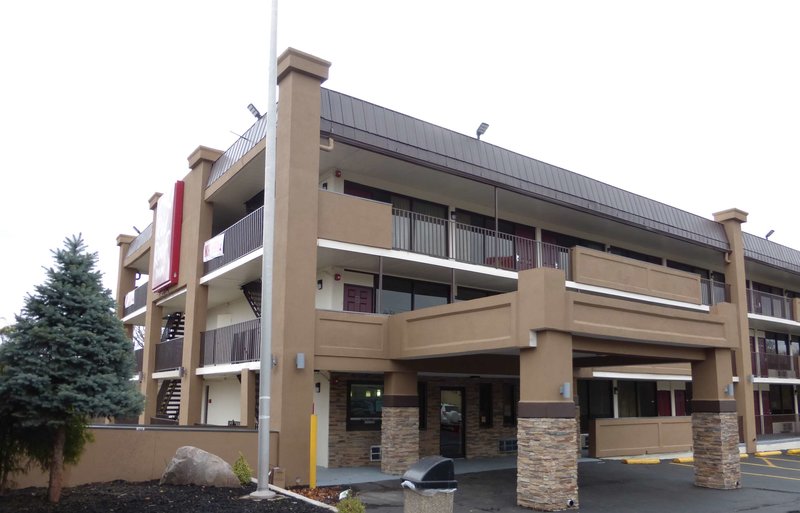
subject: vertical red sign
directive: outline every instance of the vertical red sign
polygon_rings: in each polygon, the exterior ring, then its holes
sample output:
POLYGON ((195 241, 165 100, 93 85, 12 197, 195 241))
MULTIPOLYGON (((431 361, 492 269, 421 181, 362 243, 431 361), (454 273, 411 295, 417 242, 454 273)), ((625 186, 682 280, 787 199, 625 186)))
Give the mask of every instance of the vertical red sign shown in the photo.
POLYGON ((151 279, 152 287, 154 292, 162 291, 176 284, 179 276, 180 247, 181 239, 183 203, 184 181, 177 181, 173 189, 160 197, 157 203, 154 240, 153 245, 153 266, 151 279))

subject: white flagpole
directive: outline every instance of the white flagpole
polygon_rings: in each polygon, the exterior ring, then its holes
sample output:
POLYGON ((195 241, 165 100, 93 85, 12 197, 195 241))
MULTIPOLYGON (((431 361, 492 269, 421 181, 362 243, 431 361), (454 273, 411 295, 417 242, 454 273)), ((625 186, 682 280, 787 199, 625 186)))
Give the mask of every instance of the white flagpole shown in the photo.
POLYGON ((258 442, 258 486, 254 496, 265 498, 269 498, 275 495, 269 488, 270 434, 270 401, 272 358, 271 332, 272 328, 272 295, 273 273, 276 151, 277 103, 276 95, 277 83, 277 0, 271 0, 270 34, 268 64, 268 88, 267 123, 265 153, 265 165, 262 273, 261 334, 258 442))

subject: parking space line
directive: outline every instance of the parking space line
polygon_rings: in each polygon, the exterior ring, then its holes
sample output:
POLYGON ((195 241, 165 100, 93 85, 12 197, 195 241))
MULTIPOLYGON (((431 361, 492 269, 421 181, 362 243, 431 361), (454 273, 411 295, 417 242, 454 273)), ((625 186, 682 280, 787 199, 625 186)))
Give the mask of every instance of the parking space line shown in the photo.
POLYGON ((800 464, 800 459, 794 459, 776 458, 772 457, 768 459, 771 461, 778 461, 796 463, 800 464))
POLYGON ((762 464, 745 462, 741 462, 741 465, 757 466, 770 468, 775 469, 788 470, 793 471, 800 472, 800 468, 787 467, 775 465, 770 462, 769 464, 762 464))
POLYGON ((759 458, 766 464, 771 467, 776 467, 769 459, 765 458, 761 457, 763 458, 759 458))
POLYGON ((742 472, 742 475, 749 475, 753 476, 766 477, 779 479, 790 480, 800 481, 800 478, 794 477, 782 476, 763 474, 746 472, 742 472))

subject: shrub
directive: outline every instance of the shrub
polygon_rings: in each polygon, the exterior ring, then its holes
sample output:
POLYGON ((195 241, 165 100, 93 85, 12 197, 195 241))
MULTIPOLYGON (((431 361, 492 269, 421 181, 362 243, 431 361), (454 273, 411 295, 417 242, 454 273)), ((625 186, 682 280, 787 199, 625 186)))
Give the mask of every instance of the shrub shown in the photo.
POLYGON ((233 471, 236 476, 239 480, 242 485, 250 484, 252 476, 252 469, 248 464, 242 453, 240 452, 240 456, 236 461, 233 466, 233 471))
POLYGON ((365 513, 366 509, 365 506, 358 497, 353 496, 349 496, 341 501, 340 500, 336 507, 340 513, 365 513))

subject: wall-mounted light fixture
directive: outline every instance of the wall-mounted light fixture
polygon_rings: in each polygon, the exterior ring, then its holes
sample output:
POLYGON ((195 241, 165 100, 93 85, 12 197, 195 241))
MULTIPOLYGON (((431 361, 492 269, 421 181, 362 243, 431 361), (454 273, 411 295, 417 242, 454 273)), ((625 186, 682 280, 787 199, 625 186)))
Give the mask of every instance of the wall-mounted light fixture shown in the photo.
POLYGON ((748 374, 746 377, 746 379, 747 383, 752 384, 754 381, 754 377, 752 374, 748 374))
POLYGON ((273 354, 271 356, 271 361, 272 367, 277 367, 278 363, 277 357, 273 354))
POLYGON ((299 369, 304 369, 305 367, 305 354, 303 353, 297 353, 296 356, 296 368, 299 369))
POLYGON ((323 281, 324 280, 321 279, 317 280, 317 288, 318 290, 322 290, 323 288, 323 281))
POLYGON ((179 378, 183 378, 184 377, 186 373, 186 369, 182 366, 178 368, 178 376, 179 378))
POLYGON ((724 390, 724 394, 729 397, 735 396, 734 395, 734 387, 733 383, 730 383, 725 386, 724 390))
POLYGON ((565 382, 560 386, 559 391, 560 394, 563 398, 568 399, 572 398, 571 389, 571 385, 573 385, 569 382, 565 382))

